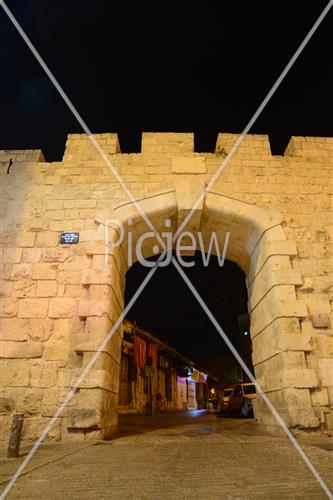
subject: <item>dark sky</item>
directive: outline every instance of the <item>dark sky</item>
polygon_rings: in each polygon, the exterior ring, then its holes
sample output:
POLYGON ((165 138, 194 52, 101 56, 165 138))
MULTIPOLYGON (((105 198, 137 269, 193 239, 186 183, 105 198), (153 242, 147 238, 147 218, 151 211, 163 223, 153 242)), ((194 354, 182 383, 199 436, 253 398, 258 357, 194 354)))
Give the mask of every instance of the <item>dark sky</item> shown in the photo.
MULTIPOLYGON (((209 360, 216 355, 229 353, 228 348, 183 280, 174 266, 170 265, 157 270, 129 312, 128 319, 136 321, 138 325, 143 327, 163 340, 167 341, 176 349, 205 367, 209 367, 209 360)), ((227 260, 223 267, 219 266, 217 258, 212 255, 208 267, 203 267, 201 253, 197 251, 194 266, 190 268, 183 268, 187 275, 235 346, 239 349, 239 335, 237 319, 237 315, 247 311, 247 293, 244 273, 237 265, 227 260)), ((150 269, 137 263, 127 272, 125 300, 128 302, 148 273, 150 269)), ((186 260, 193 260, 193 257, 182 257, 186 260)))
MULTIPOLYGON (((8 5, 93 132, 120 131, 123 151, 139 151, 141 131, 195 131, 197 150, 206 151, 212 149, 217 131, 240 132, 328 2, 319 0, 221 0, 146 2, 98 0, 88 1, 7 0, 8 5)), ((1 123, 0 148, 42 148, 50 161, 61 159, 67 133, 82 131, 6 16, 0 8, 1 123)), ((269 134, 274 152, 280 152, 290 135, 332 135, 332 102, 330 98, 333 86, 331 56, 333 12, 330 12, 266 109, 253 128, 252 132, 269 134)))
MULTIPOLYGON (((186 131, 195 133, 196 151, 212 151, 217 132, 240 132, 244 127, 326 5, 327 0, 206 0, 148 1, 72 0, 7 0, 7 4, 61 85, 93 132, 119 132, 122 152, 140 151, 140 135, 142 131, 186 131)), ((0 108, 0 149, 41 148, 49 161, 61 160, 67 133, 83 132, 0 7, 0 57, 1 79, 0 108)), ((333 8, 254 126, 251 132, 269 134, 273 153, 281 153, 291 135, 332 135, 332 32, 333 8)), ((151 330, 164 335, 169 331, 169 339, 180 351, 190 344, 186 339, 183 344, 179 341, 179 327, 184 333, 183 339, 193 338, 193 350, 185 353, 204 359, 211 351, 224 347, 172 267, 158 271, 133 312, 151 330), (212 343, 197 341, 203 333, 206 339, 213 338, 212 343), (147 303, 150 309, 149 326, 147 319, 147 303)), ((237 302, 239 290, 245 289, 240 275, 230 273, 226 266, 225 270, 195 268, 190 275, 227 330, 235 332, 235 316, 227 318, 223 311, 237 302), (220 299, 231 292, 235 296, 220 299)), ((137 270, 131 286, 137 283, 141 271, 137 270)))

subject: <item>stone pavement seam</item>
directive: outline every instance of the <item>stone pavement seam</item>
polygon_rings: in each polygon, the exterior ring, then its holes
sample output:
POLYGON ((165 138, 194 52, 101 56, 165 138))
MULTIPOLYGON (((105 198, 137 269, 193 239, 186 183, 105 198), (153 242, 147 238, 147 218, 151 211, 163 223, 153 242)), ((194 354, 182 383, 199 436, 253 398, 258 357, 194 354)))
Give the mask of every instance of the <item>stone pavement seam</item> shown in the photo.
MULTIPOLYGON (((56 462, 62 459, 80 452, 83 450, 93 446, 96 444, 93 440, 87 444, 86 445, 76 449, 76 450, 65 453, 54 458, 47 459, 41 463, 36 465, 32 466, 21 473, 21 476, 29 474, 29 473, 56 462)), ((0 485, 3 485, 9 482, 12 476, 12 474, 10 474, 8 478, 4 480, 0 480, 0 485)), ((10 463, 9 459, 3 462, 8 463, 10 463)))

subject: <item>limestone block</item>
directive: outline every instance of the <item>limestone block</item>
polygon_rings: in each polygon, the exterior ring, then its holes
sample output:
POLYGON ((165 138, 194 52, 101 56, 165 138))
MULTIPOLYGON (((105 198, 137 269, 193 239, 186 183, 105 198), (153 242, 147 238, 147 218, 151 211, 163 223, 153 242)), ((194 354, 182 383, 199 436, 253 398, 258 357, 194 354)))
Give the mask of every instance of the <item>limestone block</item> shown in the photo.
POLYGON ((318 357, 324 356, 327 357, 333 357, 333 337, 326 334, 316 333, 312 335, 312 341, 314 349, 318 357))
MULTIPOLYGON (((297 427, 314 428, 319 426, 319 420, 311 406, 311 399, 308 389, 286 388, 288 389, 278 390, 267 394, 274 407, 279 413, 288 427, 297 427)), ((261 398, 257 398, 256 403, 258 408, 257 415, 259 422, 276 428, 276 419, 268 409, 261 398)))
POLYGON ((62 361, 67 360, 70 347, 69 339, 66 341, 51 341, 46 344, 44 348, 43 357, 44 361, 62 361))
POLYGON ((118 332, 116 331, 110 336, 112 328, 111 328, 106 332, 102 330, 100 331, 93 328, 96 324, 98 327, 98 321, 101 319, 108 319, 106 318, 101 318, 91 317, 87 319, 88 326, 86 324, 85 332, 76 336, 75 342, 73 349, 78 352, 95 352, 100 349, 106 338, 111 338, 106 344, 101 351, 109 354, 115 361, 119 363, 121 339, 118 332))
POLYGON ((262 294, 263 289, 258 289, 258 285, 263 285, 263 283, 258 282, 257 284, 255 281, 252 291, 252 293, 249 297, 249 311, 251 315, 254 309, 261 304, 272 302, 278 300, 282 300, 285 302, 292 302, 296 301, 295 287, 292 285, 279 284, 275 286, 268 289, 267 292, 262 294))
POLYGON ((58 381, 57 372, 58 369, 56 363, 54 363, 43 361, 39 361, 35 365, 31 367, 31 378, 30 383, 31 387, 51 388, 52 386, 56 386, 58 381))
POLYGON ((65 201, 58 199, 60 200, 46 200, 46 208, 50 210, 59 210, 63 208, 64 202, 65 201))
MULTIPOLYGON (((251 272, 249 278, 250 283, 258 272, 259 272, 266 262, 270 260, 274 257, 286 257, 293 256, 297 255, 297 250, 296 245, 293 241, 285 240, 279 241, 268 241, 265 245, 261 245, 257 246, 251 258, 251 272)), ((275 266, 276 269, 283 269, 290 268, 290 263, 289 266, 275 266)), ((289 260, 283 260, 279 262, 283 263, 288 262, 289 264, 289 260)))
POLYGON ((275 292, 274 287, 268 301, 267 297, 255 308, 251 315, 251 337, 253 338, 274 320, 278 318, 287 317, 291 317, 302 318, 307 317, 307 310, 304 302, 299 300, 286 301, 281 299, 279 296, 274 296, 275 292))
POLYGON ((15 297, 22 298, 29 297, 33 297, 35 296, 36 284, 35 282, 29 280, 26 280, 22 281, 15 281, 13 287, 12 295, 15 297))
POLYGON ((1 300, 0 315, 2 317, 12 317, 16 316, 18 306, 18 302, 16 298, 2 298, 1 300))
POLYGON ((333 428, 333 414, 325 414, 325 418, 326 426, 328 430, 332 430, 333 428))
POLYGON ((85 270, 91 266, 91 259, 85 256, 70 256, 66 261, 66 262, 59 264, 59 271, 76 271, 85 270))
POLYGON ((11 271, 10 279, 15 280, 26 280, 31 278, 32 276, 32 264, 26 263, 28 264, 14 264, 12 267, 12 273, 11 271))
POLYGON ((76 208, 96 208, 96 200, 92 199, 85 199, 87 200, 81 199, 79 199, 75 201, 75 204, 76 208))
POLYGON ((194 149, 194 133, 182 133, 164 132, 162 133, 142 132, 141 150, 143 154, 162 153, 193 153, 194 149))
POLYGON ((103 299, 105 300, 80 300, 79 305, 78 313, 79 317, 100 316, 107 316, 111 314, 110 307, 110 301, 103 299))
POLYGON ((77 409, 74 409, 70 412, 69 417, 68 428, 72 428, 95 429, 100 428, 100 418, 97 413, 96 409, 86 408, 81 408, 77 409))
POLYGON ((312 350, 311 338, 311 334, 300 333, 299 321, 297 319, 289 318, 279 318, 271 324, 252 340, 253 350, 252 357, 254 365, 256 365, 273 356, 281 352, 296 351, 304 351, 308 352, 312 350))
POLYGON ((32 248, 24 248, 23 250, 22 261, 25 262, 30 263, 34 263, 39 262, 39 261, 41 257, 41 249, 39 248, 34 248, 36 247, 32 248))
POLYGON ((42 356, 43 346, 42 342, 24 342, 4 341, 0 341, 0 349, 1 357, 6 358, 13 358, 11 359, 20 358, 38 358, 42 356))
MULTIPOLYGON (((36 441, 41 434, 45 428, 49 420, 40 416, 32 416, 24 419, 24 424, 22 430, 22 439, 23 443, 31 443, 36 441)), ((50 433, 48 436, 48 441, 50 438, 50 433)), ((54 426, 57 427, 57 422, 54 426)))
POLYGON ((12 293, 13 287, 14 282, 8 281, 10 280, 4 280, 0 281, 0 297, 7 297, 7 298, 11 297, 12 293))
POLYGON ((297 289, 298 292, 305 293, 312 293, 314 290, 314 278, 311 276, 304 276, 303 281, 303 283, 297 289))
POLYGON ((315 279, 316 287, 319 293, 325 293, 329 292, 330 288, 331 288, 332 284, 331 280, 329 276, 317 276, 315 279))
MULTIPOLYGON (((108 370, 100 370, 92 368, 85 379, 81 384, 82 388, 89 389, 104 389, 111 392, 117 392, 116 388, 118 384, 118 380, 114 380, 114 379, 108 370)), ((73 378, 71 383, 72 387, 77 379, 73 378)), ((117 372, 115 369, 115 374, 119 374, 119 367, 117 367, 117 372)))
POLYGON ((44 280, 37 282, 36 295, 38 297, 53 297, 57 295, 57 290, 58 286, 56 281, 54 280, 44 280))
POLYGON ((300 428, 309 429, 313 428, 314 429, 319 427, 319 418, 316 413, 313 409, 294 409, 291 405, 290 410, 288 407, 289 419, 289 427, 293 428, 294 427, 300 428))
POLYGON ((35 265, 34 263, 32 275, 33 279, 42 280, 52 280, 56 278, 57 264, 40 263, 36 263, 35 265))
POLYGON ((319 359, 318 364, 319 378, 321 382, 321 385, 325 387, 333 386, 333 359, 331 358, 323 358, 319 359))
POLYGON ((81 281, 82 271, 59 271, 57 277, 58 284, 68 285, 69 284, 73 285, 77 285, 81 284, 81 281))
POLYGON ((49 299, 43 298, 29 298, 25 299, 21 299, 19 303, 18 310, 18 318, 45 318, 47 315, 48 307, 49 303, 49 299))
POLYGON ((69 388, 71 385, 72 380, 74 380, 74 384, 82 372, 81 368, 74 369, 64 368, 60 368, 58 374, 59 372, 58 379, 58 386, 61 388, 69 388))
POLYGON ((38 232, 36 238, 36 246, 39 247, 54 247, 58 245, 59 236, 58 232, 48 231, 41 231, 43 232, 38 232))
POLYGON ((310 392, 312 403, 312 405, 316 407, 320 406, 320 407, 329 405, 329 401, 328 392, 326 388, 321 388, 323 389, 318 389, 310 392))
POLYGON ((270 390, 276 390, 277 383, 281 383, 281 374, 285 371, 295 369, 307 369, 304 352, 280 352, 274 356, 255 366, 255 373, 257 378, 265 391, 270 390), (274 387, 274 389, 270 389, 270 387, 274 387))
POLYGON ((329 300, 327 295, 323 294, 313 294, 306 296, 304 299, 307 305, 310 315, 318 313, 326 313, 330 314, 331 313, 331 309, 329 300))
POLYGON ((18 411, 24 412, 25 417, 28 415, 35 415, 40 413, 42 399, 43 395, 43 391, 39 389, 33 388, 27 388, 25 392, 17 401, 16 407, 18 411))
POLYGON ((176 156, 172 158, 172 172, 175 174, 203 174, 207 173, 207 168, 206 163, 204 157, 192 157, 180 156, 176 156))
POLYGON ((303 351, 308 352, 312 351, 313 347, 311 341, 311 335, 303 333, 301 334, 296 334, 292 335, 288 334, 282 335, 279 342, 281 350, 286 351, 303 351))
MULTIPOLYGON (((94 240, 96 241, 89 242, 85 248, 85 251, 87 255, 100 255, 104 256, 106 253, 111 255, 115 250, 116 249, 112 249, 109 245, 106 245, 104 240, 94 240)), ((111 227, 110 230, 111 232, 111 227)))
POLYGON ((75 206, 75 200, 64 200, 64 209, 73 209, 75 206))
POLYGON ((3 262, 10 263, 20 263, 22 255, 22 248, 3 248, 2 252, 3 252, 2 258, 3 262))
POLYGON ((76 300, 72 298, 63 297, 61 298, 50 298, 49 317, 52 318, 67 318, 71 317, 75 314, 76 308, 76 304, 77 304, 76 300))
POLYGON ((85 297, 87 293, 87 289, 85 288, 81 285, 66 285, 64 295, 68 297, 77 298, 81 298, 85 297))
POLYGON ((70 338, 73 335, 80 332, 85 326, 76 318, 62 318, 54 320, 54 327, 52 337, 53 342, 60 342, 70 338))
POLYGON ((64 220, 64 210, 47 210, 45 214, 45 217, 50 220, 64 220))
POLYGON ((93 269, 88 269, 85 271, 83 271, 82 276, 82 285, 100 284, 104 284, 111 285, 113 281, 112 275, 111 274, 110 269, 95 270, 93 269))
POLYGON ((289 370, 284 370, 282 374, 281 373, 282 382, 281 386, 285 388, 304 388, 308 387, 310 388, 314 388, 318 387, 318 378, 315 370, 309 369, 301 369, 294 368, 289 370))
POLYGON ((0 364, 1 370, 1 376, 2 378, 1 383, 2 387, 25 387, 29 385, 30 373, 30 366, 29 361, 25 360, 13 360, 7 359, 5 360, 1 360, 0 364))
POLYGON ((7 319, 3 318, 0 322, 0 336, 1 340, 20 341, 26 341, 28 337, 27 329, 22 328, 24 321, 14 318, 7 319))
POLYGON ((101 390, 94 390, 81 388, 77 396, 77 407, 80 408, 94 408, 92 409, 102 408, 105 401, 105 391, 101 390))
POLYGON ((80 232, 80 241, 83 242, 88 242, 92 240, 96 237, 96 231, 93 229, 82 229, 80 232))
POLYGON ((0 397, 0 414, 4 415, 5 414, 11 414, 15 408, 15 402, 12 398, 6 397, 0 397))
POLYGON ((61 263, 65 261, 68 257, 69 253, 69 249, 65 247, 59 246, 61 247, 51 248, 43 248, 42 251, 42 259, 44 262, 57 263, 57 262, 61 263))
POLYGON ((28 336, 33 340, 38 340, 42 342, 46 341, 52 334, 54 327, 53 321, 49 319, 44 318, 42 319, 16 320, 22 322, 21 328, 25 332, 27 332, 28 336))
POLYGON ((24 247, 32 247, 34 246, 36 234, 33 232, 19 232, 17 235, 16 242, 17 246, 24 247))
POLYGON ((42 401, 42 405, 45 406, 55 406, 59 404, 60 402, 58 398, 59 391, 63 390, 56 386, 52 387, 43 389, 42 396, 43 394, 42 401))
POLYGON ((282 298, 287 299, 286 293, 289 293, 292 300, 296 299, 295 290, 285 287, 289 285, 297 285, 302 284, 303 280, 300 271, 283 269, 266 273, 268 272, 262 272, 258 274, 249 287, 248 292, 250 299, 251 309, 270 291, 272 287, 281 286, 285 288, 279 288, 278 292, 280 292, 282 298))

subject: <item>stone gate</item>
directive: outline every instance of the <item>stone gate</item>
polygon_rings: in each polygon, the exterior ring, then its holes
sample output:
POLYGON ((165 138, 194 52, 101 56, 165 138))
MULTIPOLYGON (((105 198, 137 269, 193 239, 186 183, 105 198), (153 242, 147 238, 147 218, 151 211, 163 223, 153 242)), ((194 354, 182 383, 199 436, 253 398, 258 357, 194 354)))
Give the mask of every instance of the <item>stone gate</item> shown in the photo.
MULTIPOLYGON (((133 244, 149 229, 144 221, 86 135, 69 134, 62 162, 46 163, 40 151, 2 151, 0 158, 3 200, 2 214, 1 403, 3 438, 7 440, 12 414, 15 410, 24 411, 24 440, 29 441, 38 437, 123 310, 125 277, 128 266, 128 246, 126 237, 123 245, 113 249, 105 244, 105 230, 114 243, 119 237, 117 229, 109 226, 109 219, 117 220, 132 234, 133 244), (79 232, 79 243, 74 245, 59 244, 59 235, 63 232, 79 232)), ((222 245, 227 231, 230 235, 226 258, 235 262, 246 272, 255 375, 272 402, 290 428, 317 429, 321 425, 333 429, 332 344, 331 315, 332 293, 332 138, 293 137, 283 156, 272 156, 267 136, 248 135, 200 204, 185 229, 197 234, 200 230, 206 249, 212 231, 216 231, 222 245)), ((219 133, 215 153, 195 153, 193 134, 167 133, 143 133, 141 154, 120 154, 117 134, 95 134, 96 139, 157 230, 162 234, 169 220, 168 231, 175 234, 206 184, 219 167, 238 135, 219 133)), ((83 439, 110 436, 116 427, 120 353, 122 331, 119 327, 49 434, 49 439, 83 439)), ((264 404, 258 401, 256 415, 262 426, 275 427, 275 420, 264 404)), ((159 241, 149 238, 143 246, 144 256, 152 256, 159 241)))

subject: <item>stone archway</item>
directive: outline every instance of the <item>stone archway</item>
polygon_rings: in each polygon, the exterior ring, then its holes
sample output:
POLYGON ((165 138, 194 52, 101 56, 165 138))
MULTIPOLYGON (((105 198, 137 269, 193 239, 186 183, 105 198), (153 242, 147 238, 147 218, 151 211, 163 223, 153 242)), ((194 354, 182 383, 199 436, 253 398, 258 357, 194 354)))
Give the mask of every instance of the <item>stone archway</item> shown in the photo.
MULTIPOLYGON (((275 210, 265 209, 229 196, 211 191, 207 193, 190 224, 191 231, 201 231, 206 246, 209 242, 211 231, 215 231, 222 244, 227 230, 231 233, 226 258, 237 263, 246 272, 249 297, 249 307, 255 376, 288 426, 318 427, 318 420, 311 406, 309 388, 316 387, 317 382, 314 370, 306 369, 305 352, 311 350, 310 337, 300 332, 300 319, 308 316, 305 304, 296 298, 295 286, 302 283, 301 274, 292 269, 290 257, 296 254, 296 245, 287 239, 282 226, 282 217, 275 210)), ((87 251, 92 260, 92 267, 84 273, 82 284, 86 289, 86 298, 79 303, 79 315, 85 323, 85 329, 76 337, 74 351, 83 357, 83 364, 88 362, 123 310, 123 298, 128 258, 134 263, 136 259, 133 249, 139 238, 146 232, 150 230, 132 203, 124 203, 111 209, 100 212, 96 218, 98 226, 95 240, 91 242, 87 251), (104 245, 105 229, 111 219, 116 219, 124 226, 126 235, 131 231, 132 238, 130 246, 126 237, 122 246, 112 249, 104 245), (105 268, 105 250, 107 250, 108 264, 105 268)), ((117 402, 121 337, 122 333, 120 327, 105 348, 83 384, 77 399, 77 406, 70 414, 69 426, 84 428, 94 430, 103 437, 109 437, 117 423, 117 402), (85 397, 84 389, 89 389, 89 398, 85 397)), ((174 234, 191 207, 193 200, 181 198, 179 190, 171 190, 137 200, 160 235, 165 229, 165 219, 170 220, 168 231, 174 234)), ((276 427, 275 419, 260 399, 255 413, 260 423, 268 427, 276 427)), ((142 254, 145 258, 154 254, 153 247, 159 243, 152 237, 144 241, 142 254)), ((115 227, 108 229, 111 241, 119 241, 119 230, 115 227)))

